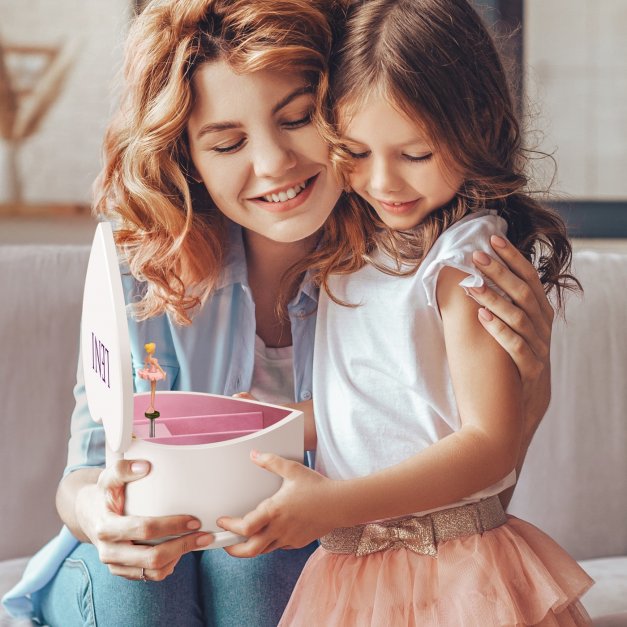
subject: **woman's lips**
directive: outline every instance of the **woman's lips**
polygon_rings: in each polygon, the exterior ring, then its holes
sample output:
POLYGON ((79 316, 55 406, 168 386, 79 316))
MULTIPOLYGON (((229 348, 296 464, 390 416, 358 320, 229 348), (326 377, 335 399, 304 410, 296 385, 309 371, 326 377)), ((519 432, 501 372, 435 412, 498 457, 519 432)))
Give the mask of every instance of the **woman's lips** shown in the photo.
POLYGON ((306 180, 306 187, 294 198, 283 201, 273 202, 267 201, 260 197, 255 198, 250 200, 267 211, 274 213, 286 212, 298 207, 308 199, 312 192, 312 190, 317 181, 318 175, 318 174, 306 180))

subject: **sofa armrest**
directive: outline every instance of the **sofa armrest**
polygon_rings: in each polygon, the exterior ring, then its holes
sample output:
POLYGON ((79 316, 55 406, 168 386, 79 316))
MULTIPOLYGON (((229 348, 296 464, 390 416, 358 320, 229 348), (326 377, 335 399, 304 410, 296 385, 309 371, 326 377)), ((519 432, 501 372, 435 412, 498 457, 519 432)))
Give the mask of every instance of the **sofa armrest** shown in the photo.
POLYGON ((0 490, 5 505, 0 510, 0 560, 31 554, 58 532, 60 524, 54 504, 56 488, 66 461, 70 414, 73 407, 72 389, 75 381, 83 284, 89 251, 87 246, 0 246, 0 352, 0 412, 3 428, 0 444, 0 490))

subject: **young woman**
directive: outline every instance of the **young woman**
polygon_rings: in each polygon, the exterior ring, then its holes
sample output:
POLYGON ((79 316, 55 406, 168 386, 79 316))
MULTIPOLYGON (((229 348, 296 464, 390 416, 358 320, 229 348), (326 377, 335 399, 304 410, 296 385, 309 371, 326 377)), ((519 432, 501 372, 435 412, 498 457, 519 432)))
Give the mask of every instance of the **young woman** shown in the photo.
MULTIPOLYGON (((302 401, 311 398, 315 315, 318 293, 307 272, 342 248, 347 238, 338 218, 355 207, 339 200, 340 189, 315 122, 326 87, 328 58, 341 6, 330 0, 171 0, 151 3, 130 28, 125 65, 125 89, 120 108, 105 138, 105 163, 95 210, 116 222, 119 248, 125 264, 128 301, 137 304, 130 322, 134 370, 142 369, 144 343, 156 342, 167 388, 227 394, 253 388, 261 399, 275 402, 302 401), (292 365, 268 381, 276 351, 292 365)), ((125 484, 150 472, 143 461, 123 462, 105 470, 104 431, 89 417, 79 367, 67 468, 58 490, 57 503, 64 531, 33 559, 24 579, 7 601, 7 607, 53 625, 276 625, 311 547, 296 551, 280 551, 251 560, 237 560, 221 550, 190 552, 211 542, 192 517, 141 518, 122 516, 125 484), (189 534, 153 547, 134 543, 179 534, 189 534)), ((495 315, 485 326, 511 353, 525 381, 527 422, 532 432, 549 404, 549 349, 552 312, 533 267, 508 243, 494 250, 505 264, 492 261, 483 271, 512 297, 512 303, 488 289, 479 298, 495 315)), ((136 390, 146 390, 148 384, 136 376, 136 390)))

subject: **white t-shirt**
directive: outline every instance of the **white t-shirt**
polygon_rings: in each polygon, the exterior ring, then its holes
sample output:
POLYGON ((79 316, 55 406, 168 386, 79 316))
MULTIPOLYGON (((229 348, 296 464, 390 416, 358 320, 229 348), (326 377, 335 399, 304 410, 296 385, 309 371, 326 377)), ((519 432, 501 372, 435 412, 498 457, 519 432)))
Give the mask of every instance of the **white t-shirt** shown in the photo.
MULTIPOLYGON (((367 475, 405 460, 442 438, 460 429, 461 425, 446 355, 442 322, 436 303, 436 286, 439 272, 445 265, 457 268, 470 275, 459 284, 464 287, 481 286, 485 281, 472 262, 472 252, 479 249, 491 254, 489 239, 492 234, 505 235, 507 227, 503 219, 488 212, 468 216, 453 225, 440 236, 415 274, 407 277, 390 276, 368 265, 354 274, 333 276, 329 283, 330 291, 344 302, 361 304, 355 308, 337 305, 322 290, 320 295, 315 339, 313 383, 317 436, 316 469, 333 479, 346 479, 367 475)), ((499 482, 463 500, 460 504, 476 501, 498 493, 515 482, 515 471, 499 482)))
POLYGON ((255 336, 255 358, 250 393, 256 398, 263 402, 281 405, 294 402, 293 350, 292 346, 277 348, 268 348, 259 336, 255 336))

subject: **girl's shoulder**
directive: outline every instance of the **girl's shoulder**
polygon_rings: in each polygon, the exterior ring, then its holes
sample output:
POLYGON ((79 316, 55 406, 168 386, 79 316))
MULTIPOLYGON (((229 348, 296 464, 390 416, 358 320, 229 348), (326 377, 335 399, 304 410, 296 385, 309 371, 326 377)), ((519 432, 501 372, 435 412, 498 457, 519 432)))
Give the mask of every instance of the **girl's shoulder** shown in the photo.
POLYGON ((444 231, 427 254, 421 266, 420 271, 422 282, 426 291, 428 304, 437 309, 436 287, 440 271, 445 267, 453 267, 468 275, 460 284, 463 288, 483 286, 485 279, 473 262, 472 256, 474 251, 481 251, 493 256, 490 240, 491 235, 507 236, 507 222, 493 211, 474 212, 463 218, 444 231))
POLYGON ((494 211, 487 211, 474 212, 466 216, 452 225, 441 234, 425 258, 426 263, 441 257, 461 256, 469 250, 471 254, 474 250, 491 250, 490 239, 492 235, 507 236, 507 222, 494 211))

